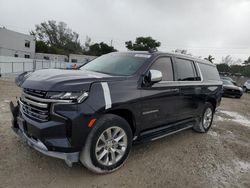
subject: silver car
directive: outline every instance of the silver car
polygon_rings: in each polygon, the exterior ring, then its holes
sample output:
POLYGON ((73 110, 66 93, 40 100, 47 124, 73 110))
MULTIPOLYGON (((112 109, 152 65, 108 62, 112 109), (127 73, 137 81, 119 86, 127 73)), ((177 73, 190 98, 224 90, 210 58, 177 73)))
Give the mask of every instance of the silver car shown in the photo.
POLYGON ((248 80, 244 83, 243 87, 243 91, 246 92, 250 91, 250 80, 248 80))

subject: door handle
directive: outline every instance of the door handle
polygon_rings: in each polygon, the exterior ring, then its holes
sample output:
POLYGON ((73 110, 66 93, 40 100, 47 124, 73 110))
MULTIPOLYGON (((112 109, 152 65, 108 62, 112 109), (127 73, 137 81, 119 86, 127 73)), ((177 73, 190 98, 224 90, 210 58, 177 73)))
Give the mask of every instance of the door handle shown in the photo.
POLYGON ((195 87, 195 91, 196 93, 200 93, 202 89, 201 87, 195 87))

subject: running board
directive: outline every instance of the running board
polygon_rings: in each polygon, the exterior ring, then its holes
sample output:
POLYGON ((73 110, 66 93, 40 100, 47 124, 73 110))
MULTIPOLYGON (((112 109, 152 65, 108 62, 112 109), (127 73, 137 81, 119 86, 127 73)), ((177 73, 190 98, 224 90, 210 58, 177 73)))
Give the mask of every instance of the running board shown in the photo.
POLYGON ((184 121, 180 122, 170 125, 163 126, 153 129, 142 132, 138 137, 135 142, 139 142, 152 141, 165 137, 184 130, 192 128, 195 125, 196 121, 195 119, 191 119, 184 121))
POLYGON ((191 126, 188 126, 184 128, 178 130, 165 134, 158 137, 156 137, 151 139, 152 141, 157 140, 162 138, 176 133, 182 131, 193 127, 193 125, 189 125, 191 126))

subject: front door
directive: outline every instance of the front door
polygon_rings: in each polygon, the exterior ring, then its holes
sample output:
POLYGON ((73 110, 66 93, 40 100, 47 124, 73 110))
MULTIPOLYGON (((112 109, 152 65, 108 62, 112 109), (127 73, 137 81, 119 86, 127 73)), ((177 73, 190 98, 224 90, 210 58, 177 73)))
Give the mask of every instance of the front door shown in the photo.
POLYGON ((162 72, 163 77, 161 82, 156 83, 151 86, 146 87, 142 87, 141 93, 142 99, 142 129, 145 130, 168 124, 176 120, 176 111, 178 110, 176 104, 179 98, 179 89, 176 85, 174 81, 173 67, 172 58, 163 56, 165 57, 160 57, 156 59, 150 68, 152 70, 158 70, 162 72))

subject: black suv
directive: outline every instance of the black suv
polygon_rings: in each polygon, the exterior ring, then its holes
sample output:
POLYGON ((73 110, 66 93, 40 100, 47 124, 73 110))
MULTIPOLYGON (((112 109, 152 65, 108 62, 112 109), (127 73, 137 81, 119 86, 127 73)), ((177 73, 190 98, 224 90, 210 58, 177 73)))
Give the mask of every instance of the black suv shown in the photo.
POLYGON ((101 56, 85 65, 78 70, 60 70, 52 69, 36 71, 32 73, 24 73, 16 78, 17 85, 22 88, 22 94, 15 107, 11 101, 10 105, 13 116, 13 130, 25 140, 33 148, 46 155, 62 159, 70 166, 75 162, 81 161, 88 169, 98 173, 107 173, 118 169, 128 157, 132 144, 157 139, 190 128, 203 133, 208 131, 211 125, 216 107, 220 104, 222 93, 222 84, 216 67, 207 61, 179 54, 156 52, 117 52, 101 56))

